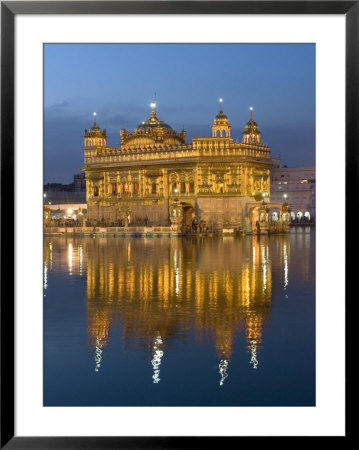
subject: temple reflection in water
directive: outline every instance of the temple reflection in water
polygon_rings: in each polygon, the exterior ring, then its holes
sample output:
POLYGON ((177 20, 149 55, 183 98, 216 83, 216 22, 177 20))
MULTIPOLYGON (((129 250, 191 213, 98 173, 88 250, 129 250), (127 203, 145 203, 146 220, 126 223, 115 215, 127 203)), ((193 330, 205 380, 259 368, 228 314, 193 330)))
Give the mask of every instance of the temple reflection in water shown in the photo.
MULTIPOLYGON (((199 342, 213 342, 218 358, 219 384, 223 384, 228 375, 236 333, 245 333, 248 362, 255 370, 260 364, 260 354, 264 321, 270 317, 272 294, 272 268, 268 242, 270 238, 262 236, 242 239, 231 237, 207 238, 160 238, 152 237, 107 239, 109 238, 85 239, 47 238, 49 242, 45 246, 44 271, 44 285, 46 290, 48 268, 52 267, 53 251, 58 252, 57 259, 68 275, 87 276, 87 330, 89 346, 94 349, 94 368, 95 372, 101 371, 103 348, 110 344, 111 328, 120 325, 123 331, 123 345, 128 348, 134 345, 148 350, 153 368, 153 383, 159 383, 161 364, 166 356, 166 347, 173 337, 180 335, 185 339, 192 338, 199 342), (53 245, 52 240, 66 240, 66 245, 53 245)), ((289 236, 283 235, 275 238, 280 248, 275 247, 274 251, 279 252, 283 274, 283 290, 288 286, 289 236)))
POLYGON ((258 354, 261 344, 263 321, 270 315, 272 288, 271 267, 267 238, 238 241, 238 245, 233 245, 233 238, 198 241, 194 239, 167 239, 145 238, 141 239, 119 239, 109 243, 105 240, 94 240, 88 243, 87 306, 89 344, 96 348, 96 358, 103 346, 108 345, 110 328, 117 323, 122 323, 124 346, 132 341, 148 346, 153 354, 152 363, 154 371, 153 380, 158 383, 161 360, 164 356, 166 344, 174 335, 194 328, 196 339, 212 338, 219 358, 219 370, 222 384, 227 375, 227 368, 231 358, 235 332, 244 331, 246 335, 247 349, 251 354, 250 362, 255 369, 258 365, 258 354))

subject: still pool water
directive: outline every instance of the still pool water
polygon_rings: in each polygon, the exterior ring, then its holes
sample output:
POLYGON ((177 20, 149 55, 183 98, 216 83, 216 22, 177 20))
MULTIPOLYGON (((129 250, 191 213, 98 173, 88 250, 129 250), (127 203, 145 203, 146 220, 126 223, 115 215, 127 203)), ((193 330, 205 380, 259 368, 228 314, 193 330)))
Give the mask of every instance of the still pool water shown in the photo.
POLYGON ((44 406, 315 406, 315 231, 308 227, 297 227, 288 235, 229 237, 48 237, 44 237, 44 406))

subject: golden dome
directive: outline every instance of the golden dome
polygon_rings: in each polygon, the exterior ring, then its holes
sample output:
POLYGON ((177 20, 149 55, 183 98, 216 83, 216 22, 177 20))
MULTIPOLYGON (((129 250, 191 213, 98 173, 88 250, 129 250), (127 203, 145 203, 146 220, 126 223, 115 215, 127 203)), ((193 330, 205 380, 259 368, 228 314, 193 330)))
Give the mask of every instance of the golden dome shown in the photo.
POLYGON ((219 112, 215 117, 215 119, 224 120, 228 121, 228 118, 224 113, 222 109, 221 108, 219 112))
POLYGON ((245 127, 245 130, 252 131, 258 131, 258 125, 254 120, 253 115, 253 111, 251 111, 250 119, 247 123, 245 127))
POLYGON ((155 105, 153 102, 152 107, 151 116, 149 120, 144 121, 135 128, 132 133, 128 133, 127 130, 122 129, 120 133, 122 138, 121 147, 124 148, 129 147, 133 149, 135 148, 160 146, 175 145, 182 145, 186 144, 185 137, 187 132, 183 131, 179 133, 172 129, 172 127, 160 119, 156 115, 155 105))
POLYGON ((157 118, 155 110, 152 110, 150 119, 146 121, 144 121, 140 124, 134 129, 134 133, 136 132, 140 132, 144 130, 150 130, 156 128, 166 128, 172 130, 172 127, 161 120, 157 118))

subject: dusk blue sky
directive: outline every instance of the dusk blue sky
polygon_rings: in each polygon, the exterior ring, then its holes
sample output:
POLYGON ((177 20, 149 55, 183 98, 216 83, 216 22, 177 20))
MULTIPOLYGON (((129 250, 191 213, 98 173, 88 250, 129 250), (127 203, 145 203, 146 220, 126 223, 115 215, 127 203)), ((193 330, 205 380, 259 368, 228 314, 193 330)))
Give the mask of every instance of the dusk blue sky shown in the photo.
POLYGON ((122 127, 131 130, 150 117, 150 105, 156 92, 157 116, 179 132, 183 126, 187 133, 187 143, 191 142, 191 137, 211 135, 211 125, 219 109, 218 98, 223 97, 223 109, 232 125, 231 136, 241 141, 242 132, 249 117, 249 107, 254 106, 254 117, 262 134, 262 141, 270 146, 273 157, 281 154, 283 165, 294 166, 315 165, 315 44, 45 44, 44 53, 44 182, 71 183, 77 168, 83 167, 83 129, 92 127, 93 115, 96 111, 98 126, 107 129, 109 145, 117 145, 120 140, 119 132, 122 127))

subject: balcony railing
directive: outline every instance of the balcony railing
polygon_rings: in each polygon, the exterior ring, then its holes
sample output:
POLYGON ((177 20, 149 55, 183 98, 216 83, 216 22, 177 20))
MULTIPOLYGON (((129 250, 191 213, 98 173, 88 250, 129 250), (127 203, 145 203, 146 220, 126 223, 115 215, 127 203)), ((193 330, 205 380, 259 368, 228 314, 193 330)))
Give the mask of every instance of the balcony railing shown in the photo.
POLYGON ((247 145, 244 147, 240 147, 234 144, 228 147, 218 145, 214 147, 203 144, 204 145, 173 147, 174 148, 160 147, 150 147, 140 150, 121 150, 105 155, 99 154, 95 156, 85 156, 85 166, 110 164, 111 165, 120 164, 135 164, 143 162, 146 163, 150 161, 154 163, 166 161, 176 162, 200 159, 222 157, 234 157, 249 160, 261 160, 270 161, 270 153, 269 148, 263 145, 261 146, 247 145))

